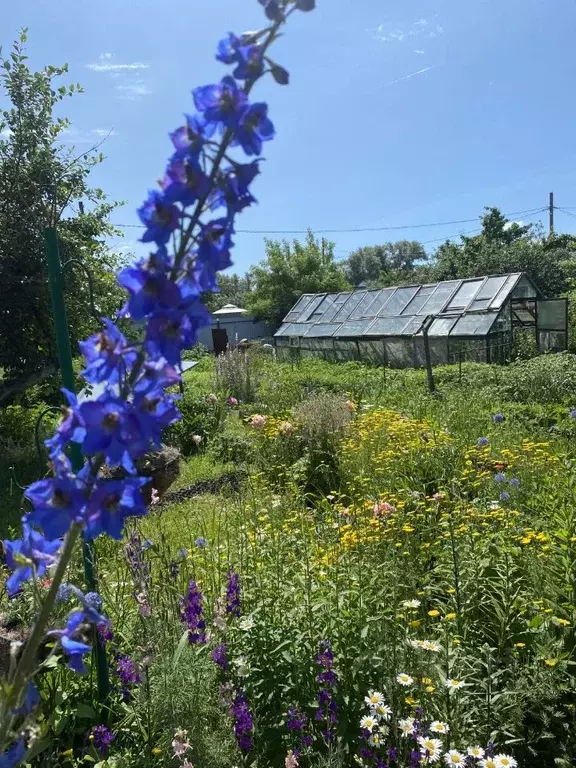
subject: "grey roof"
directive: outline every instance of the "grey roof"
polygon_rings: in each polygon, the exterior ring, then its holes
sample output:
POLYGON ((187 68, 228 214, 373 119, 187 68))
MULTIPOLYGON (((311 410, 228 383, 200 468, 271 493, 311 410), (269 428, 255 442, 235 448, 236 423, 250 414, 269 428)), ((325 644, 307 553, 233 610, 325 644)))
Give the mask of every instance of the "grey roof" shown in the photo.
POLYGON ((436 283, 372 289, 360 289, 332 294, 303 294, 284 319, 283 324, 276 333, 275 337, 300 336, 312 337, 411 336, 419 333, 427 317, 435 317, 429 329, 429 336, 479 336, 488 334, 508 298, 531 298, 539 296, 539 290, 524 273, 514 273, 446 281, 436 283))

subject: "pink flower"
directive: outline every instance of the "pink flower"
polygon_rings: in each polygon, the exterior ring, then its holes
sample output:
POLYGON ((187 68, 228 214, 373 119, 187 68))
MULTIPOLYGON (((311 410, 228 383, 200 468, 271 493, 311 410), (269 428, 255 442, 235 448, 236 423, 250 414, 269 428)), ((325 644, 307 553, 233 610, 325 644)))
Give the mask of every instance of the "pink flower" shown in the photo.
POLYGON ((187 731, 183 729, 178 729, 174 734, 172 745, 174 755, 179 757, 183 755, 191 746, 187 739, 187 731))
POLYGON ((151 608, 148 602, 147 596, 145 592, 141 592, 136 595, 136 600, 138 604, 139 610, 140 615, 144 618, 149 618, 151 615, 151 608))
POLYGON ((160 499, 159 493, 157 489, 153 488, 152 487, 151 494, 151 498, 150 503, 151 505, 155 505, 159 503, 160 499))
POLYGON ((199 446, 202 441, 202 437, 199 435, 193 435, 192 437, 192 441, 194 442, 196 446, 199 446))
POLYGON ((238 405, 238 400, 234 397, 230 396, 227 401, 228 405, 232 406, 233 407, 238 405))
POLYGON ((257 414, 252 417, 251 422, 252 426, 258 429, 259 429, 263 428, 266 423, 266 418, 259 414, 257 414))
POLYGON ((354 412, 358 409, 357 408, 356 404, 352 401, 351 400, 347 400, 345 404, 347 408, 350 412, 354 412))
POLYGON ((285 760, 285 768, 298 768, 299 764, 297 759, 292 750, 287 753, 285 760))
POLYGON ((373 516, 376 517, 387 515, 392 513, 396 511, 396 508, 387 502, 375 502, 373 509, 373 516))

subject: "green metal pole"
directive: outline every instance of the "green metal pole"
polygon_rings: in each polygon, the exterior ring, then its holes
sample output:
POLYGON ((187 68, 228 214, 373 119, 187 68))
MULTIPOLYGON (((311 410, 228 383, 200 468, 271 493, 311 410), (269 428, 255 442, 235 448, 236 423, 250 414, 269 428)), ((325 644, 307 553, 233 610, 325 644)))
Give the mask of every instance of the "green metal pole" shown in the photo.
MULTIPOLYGON (((75 382, 64 292, 64 279, 60 259, 57 232, 54 227, 46 227, 44 231, 45 250, 54 323, 55 334, 63 386, 72 392, 75 392, 75 382)), ((94 642, 99 698, 101 702, 107 698, 109 691, 109 682, 106 655, 96 632, 94 642)), ((97 581, 95 573, 95 552, 93 543, 83 540, 82 549, 85 580, 88 591, 97 591, 97 581)), ((77 472, 83 465, 83 460, 79 445, 73 442, 70 447, 70 458, 73 469, 77 472)))

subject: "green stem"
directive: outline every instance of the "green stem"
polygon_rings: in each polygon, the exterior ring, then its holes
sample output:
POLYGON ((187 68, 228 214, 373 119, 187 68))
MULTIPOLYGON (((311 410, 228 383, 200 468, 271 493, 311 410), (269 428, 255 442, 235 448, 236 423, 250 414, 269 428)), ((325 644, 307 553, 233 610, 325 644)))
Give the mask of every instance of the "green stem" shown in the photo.
POLYGON ((61 554, 46 600, 43 605, 38 618, 27 641, 10 686, 9 691, 0 708, 0 747, 5 746, 6 738, 14 720, 11 710, 17 706, 20 700, 27 681, 34 667, 40 643, 44 637, 52 609, 55 603, 59 587, 64 577, 69 562, 81 531, 81 525, 73 523, 66 536, 61 554))

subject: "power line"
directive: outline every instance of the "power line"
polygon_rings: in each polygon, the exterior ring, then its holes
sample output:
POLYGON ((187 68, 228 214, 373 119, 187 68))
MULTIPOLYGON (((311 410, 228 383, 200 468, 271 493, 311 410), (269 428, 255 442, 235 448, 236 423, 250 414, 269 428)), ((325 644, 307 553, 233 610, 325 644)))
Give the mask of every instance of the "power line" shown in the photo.
MULTIPOLYGON (((469 223, 474 223, 478 221, 478 217, 472 219, 405 225, 389 226, 373 228, 324 229, 311 229, 316 234, 339 234, 404 230, 445 226, 469 223)), ((269 234, 284 235, 305 234, 309 231, 308 229, 298 230, 251 230, 237 229, 236 232, 240 234, 253 234, 264 235, 269 234)), ((502 214, 507 217, 525 215, 531 215, 542 212, 546 208, 541 208, 531 209, 502 214)), ((121 228, 136 228, 143 229, 145 225, 133 224, 114 224, 112 225, 121 228)))
POLYGON ((571 217, 576 219, 576 214, 575 214, 568 210, 564 208, 560 207, 556 207, 556 211, 557 210, 565 214, 566 215, 571 216, 571 217))

